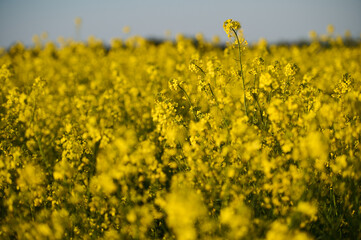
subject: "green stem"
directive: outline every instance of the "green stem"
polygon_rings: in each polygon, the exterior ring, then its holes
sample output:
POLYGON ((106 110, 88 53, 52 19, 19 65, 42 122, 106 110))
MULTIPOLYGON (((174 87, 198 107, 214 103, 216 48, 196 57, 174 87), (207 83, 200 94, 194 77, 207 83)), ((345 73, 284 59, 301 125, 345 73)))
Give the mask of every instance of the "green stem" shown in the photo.
POLYGON ((262 109, 258 100, 258 98, 255 93, 254 96, 253 96, 256 102, 259 109, 260 113, 261 120, 264 126, 265 126, 265 123, 263 117, 263 113, 262 109))
POLYGON ((37 142, 41 156, 42 156, 44 163, 47 163, 46 159, 42 145, 42 144, 39 137, 37 133, 35 133, 35 136, 34 136, 37 142))
POLYGON ((213 91, 210 83, 208 83, 208 86, 210 90, 211 94, 214 99, 216 103, 216 105, 220 111, 221 113, 223 118, 223 122, 222 123, 224 127, 227 127, 227 125, 225 121, 224 122, 225 118, 223 110, 219 107, 219 104, 217 98, 214 93, 213 91))
POLYGON ((205 71, 200 67, 196 64, 193 64, 205 75, 206 75, 205 71))
POLYGON ((189 103, 191 108, 192 108, 193 115, 195 120, 198 121, 198 119, 195 112, 194 108, 192 104, 189 96, 185 90, 178 84, 177 84, 178 86, 182 91, 186 97, 189 103))
MULTIPOLYGON (((208 86, 212 95, 212 96, 215 100, 218 107, 218 102, 216 97, 213 91, 210 83, 208 83, 208 86)), ((206 74, 204 70, 196 64, 193 64, 204 74, 202 75, 206 76, 206 74)))
MULTIPOLYGON (((264 126, 265 126, 265 123, 263 117, 263 113, 262 109, 258 100, 258 95, 255 93, 253 93, 254 100, 255 100, 259 110, 260 114, 261 120, 264 126)), ((257 75, 255 75, 254 78, 254 90, 256 91, 256 85, 257 79, 257 75)), ((258 87, 257 87, 258 90, 260 88, 258 87)))
MULTIPOLYGON (((215 95, 211 85, 212 84, 208 83, 209 91, 210 89, 211 94, 215 101, 217 106, 220 110, 223 116, 223 119, 225 119, 224 114, 222 109, 220 109, 218 101, 215 95)), ((193 64, 204 74, 202 75, 206 76, 206 72, 199 66, 197 64, 193 64)), ((182 89, 183 91, 186 95, 187 96, 188 96, 184 90, 182 89)), ((188 98, 189 100, 189 97, 188 98)), ((225 127, 225 124, 224 125, 225 127)))
POLYGON ((217 107, 218 105, 218 101, 213 91, 210 83, 208 83, 208 86, 210 90, 212 96, 215 100, 216 102, 217 107))
POLYGON ((240 70, 240 72, 242 80, 244 93, 244 106, 247 117, 248 117, 248 112, 246 98, 245 79, 244 81, 243 68, 241 58, 241 46, 237 32, 232 28, 232 30, 234 33, 237 40, 239 53, 240 70))

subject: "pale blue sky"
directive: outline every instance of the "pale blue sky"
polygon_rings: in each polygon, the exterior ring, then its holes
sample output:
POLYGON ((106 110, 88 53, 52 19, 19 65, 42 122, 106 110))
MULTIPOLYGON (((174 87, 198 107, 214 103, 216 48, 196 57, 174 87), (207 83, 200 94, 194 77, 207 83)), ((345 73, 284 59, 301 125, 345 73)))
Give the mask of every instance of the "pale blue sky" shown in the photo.
POLYGON ((88 36, 93 35, 108 44, 111 38, 120 37, 124 38, 128 36, 122 32, 123 26, 131 26, 131 35, 140 35, 144 37, 152 37, 163 38, 167 30, 171 31, 173 37, 178 33, 182 33, 188 36, 193 36, 197 33, 203 33, 207 39, 211 39, 213 35, 219 35, 224 42, 226 37, 222 27, 223 21, 229 18, 240 21, 244 30, 245 38, 250 42, 256 41, 262 37, 272 42, 281 41, 294 41, 308 38, 309 31, 314 30, 321 34, 326 33, 327 24, 334 24, 336 34, 342 34, 349 29, 354 37, 360 38, 361 30, 361 0, 250 0, 244 1, 228 0, 182 0, 149 0, 145 1, 135 0, 45 0, 0 0, 0 46, 7 47, 17 41, 21 41, 27 45, 32 44, 32 36, 47 31, 50 40, 55 40, 60 36, 67 38, 76 38, 76 33, 74 21, 75 17, 81 17, 83 21, 80 33, 81 39, 87 39, 88 36))

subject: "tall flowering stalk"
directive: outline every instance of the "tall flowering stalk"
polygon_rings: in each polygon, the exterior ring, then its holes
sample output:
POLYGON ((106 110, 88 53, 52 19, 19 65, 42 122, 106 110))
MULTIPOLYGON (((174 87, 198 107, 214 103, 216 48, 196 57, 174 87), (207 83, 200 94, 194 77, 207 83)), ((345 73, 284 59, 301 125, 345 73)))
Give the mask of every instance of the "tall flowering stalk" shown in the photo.
MULTIPOLYGON (((229 19, 225 21, 223 25, 224 30, 227 34, 229 39, 230 38, 235 37, 237 44, 239 53, 240 71, 239 73, 242 79, 243 88, 244 92, 244 106, 246 115, 248 116, 248 112, 246 95, 245 82, 243 73, 243 69, 241 51, 241 42, 237 33, 241 28, 240 22, 236 21, 231 20, 233 19, 229 19)), ((245 44, 248 44, 246 43, 248 42, 244 41, 245 44)))

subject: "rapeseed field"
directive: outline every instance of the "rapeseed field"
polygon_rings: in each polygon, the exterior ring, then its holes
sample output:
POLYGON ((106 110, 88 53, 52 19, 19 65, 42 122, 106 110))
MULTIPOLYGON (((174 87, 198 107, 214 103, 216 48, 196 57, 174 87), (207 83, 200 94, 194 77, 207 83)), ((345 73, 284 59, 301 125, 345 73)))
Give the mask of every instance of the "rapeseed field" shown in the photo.
POLYGON ((348 39, 334 36, 331 29, 325 37, 314 34, 309 44, 297 45, 271 45, 264 39, 255 44, 248 44, 237 21, 229 19, 222 25, 230 40, 224 48, 216 42, 208 42, 199 34, 194 41, 179 34, 175 42, 167 41, 157 44, 140 37, 113 40, 110 47, 106 48, 101 41, 91 37, 87 42, 65 40, 58 46, 53 42, 38 42, 30 48, 19 43, 0 51, 0 239, 181 239, 361 239, 361 156, 359 143, 361 139, 361 43, 346 44, 348 39))

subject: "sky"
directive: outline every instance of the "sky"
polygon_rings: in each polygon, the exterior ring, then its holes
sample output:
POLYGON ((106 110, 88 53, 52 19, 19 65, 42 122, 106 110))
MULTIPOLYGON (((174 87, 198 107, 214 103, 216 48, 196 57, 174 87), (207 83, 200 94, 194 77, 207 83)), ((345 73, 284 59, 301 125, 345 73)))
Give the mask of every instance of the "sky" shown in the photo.
POLYGON ((223 22, 229 18, 241 22, 245 39, 249 42, 254 42, 264 38, 271 42, 309 40, 309 31, 313 30, 320 34, 326 34, 327 24, 334 24, 336 34, 344 35, 346 30, 350 30, 353 38, 360 38, 361 30, 361 0, 237 0, 117 0, 24 0, 0 0, 0 47, 8 47, 19 41, 27 45, 33 45, 32 39, 35 34, 40 35, 46 31, 49 40, 57 41, 58 37, 71 38, 79 40, 85 40, 90 36, 94 36, 108 44, 112 38, 125 38, 136 35, 148 38, 166 38, 167 31, 173 39, 178 33, 193 38, 197 33, 201 33, 209 40, 216 35, 220 37, 222 41, 226 41, 227 37, 223 30, 223 22), (75 22, 76 17, 82 18, 82 23, 77 33, 75 22), (125 26, 129 26, 131 30, 129 34, 122 31, 125 26))

